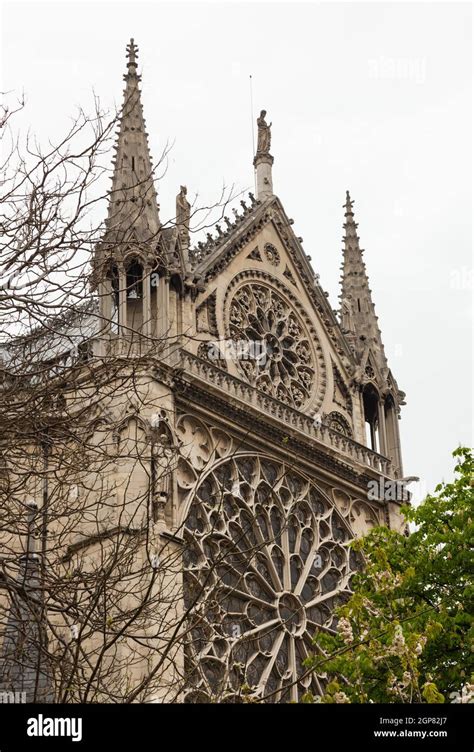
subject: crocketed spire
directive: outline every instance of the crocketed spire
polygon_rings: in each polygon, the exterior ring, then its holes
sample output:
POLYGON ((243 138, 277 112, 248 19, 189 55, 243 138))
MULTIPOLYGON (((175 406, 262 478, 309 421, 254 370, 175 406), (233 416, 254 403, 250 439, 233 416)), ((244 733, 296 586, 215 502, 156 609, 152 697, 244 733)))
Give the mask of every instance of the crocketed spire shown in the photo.
POLYGON ((346 332, 356 354, 361 359, 369 346, 377 362, 377 364, 382 372, 386 371, 387 365, 383 344, 373 301, 365 264, 363 260, 363 251, 360 247, 357 232, 357 224, 354 219, 353 202, 350 197, 349 191, 346 191, 344 234, 343 260, 341 282, 341 308, 340 312, 342 327, 346 332))
POLYGON ((127 71, 124 77, 126 83, 117 141, 115 148, 116 152, 106 225, 106 238, 116 243, 127 242, 131 236, 141 243, 149 242, 156 238, 160 225, 157 198, 153 178, 153 171, 143 113, 139 83, 141 77, 137 71, 138 48, 132 37, 127 47, 127 71))

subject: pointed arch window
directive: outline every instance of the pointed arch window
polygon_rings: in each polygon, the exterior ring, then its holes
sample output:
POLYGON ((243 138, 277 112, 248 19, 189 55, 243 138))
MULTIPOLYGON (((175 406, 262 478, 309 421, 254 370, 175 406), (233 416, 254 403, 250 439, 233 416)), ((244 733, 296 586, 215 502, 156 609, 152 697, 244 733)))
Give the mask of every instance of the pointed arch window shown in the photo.
POLYGON ((126 280, 127 298, 130 300, 135 300, 143 298, 143 268, 141 263, 136 258, 128 264, 126 272, 126 280))
POLYGON ((363 400, 364 416, 366 431, 366 444, 374 451, 379 451, 380 444, 379 435, 379 417, 378 413, 379 395, 375 387, 371 384, 367 384, 363 390, 363 400))

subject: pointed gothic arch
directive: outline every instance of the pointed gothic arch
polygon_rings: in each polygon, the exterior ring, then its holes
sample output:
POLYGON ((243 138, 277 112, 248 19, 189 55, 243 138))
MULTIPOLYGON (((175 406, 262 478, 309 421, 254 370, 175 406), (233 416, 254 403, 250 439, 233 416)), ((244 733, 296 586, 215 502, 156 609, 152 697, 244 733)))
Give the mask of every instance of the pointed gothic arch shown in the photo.
POLYGON ((126 276, 126 282, 127 300, 138 300, 143 298, 144 261, 138 254, 134 254, 127 257, 124 261, 126 276))
POLYGON ((367 444, 373 451, 379 451, 380 447, 379 424, 379 408, 380 396, 377 388, 371 381, 363 387, 362 395, 367 444))

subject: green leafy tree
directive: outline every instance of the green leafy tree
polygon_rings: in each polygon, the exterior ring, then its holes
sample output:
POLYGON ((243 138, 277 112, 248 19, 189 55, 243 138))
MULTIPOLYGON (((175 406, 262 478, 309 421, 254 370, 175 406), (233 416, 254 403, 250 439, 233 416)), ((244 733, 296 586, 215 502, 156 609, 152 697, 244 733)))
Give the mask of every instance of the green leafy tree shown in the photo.
MULTIPOLYGON (((474 702, 473 656, 474 652, 472 555, 474 500, 474 461, 471 450, 459 447, 452 455, 457 458, 454 482, 439 484, 418 508, 404 507, 404 514, 415 530, 408 536, 381 527, 373 529, 367 536, 352 544, 365 558, 364 570, 355 576, 352 596, 346 604, 338 609, 337 635, 320 632, 315 637, 315 653, 307 662, 307 668, 326 676, 326 688, 321 702, 383 703, 438 702, 474 702)), ((311 702, 315 699, 308 695, 305 700, 311 702)))

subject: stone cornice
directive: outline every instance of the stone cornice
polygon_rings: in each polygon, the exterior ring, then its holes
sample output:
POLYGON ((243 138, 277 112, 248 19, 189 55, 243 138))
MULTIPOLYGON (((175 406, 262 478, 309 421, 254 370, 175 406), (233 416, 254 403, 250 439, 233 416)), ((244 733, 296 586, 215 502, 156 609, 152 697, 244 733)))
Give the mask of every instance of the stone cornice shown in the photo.
POLYGON ((295 457, 297 465, 311 475, 319 472, 327 482, 346 482, 365 496, 369 481, 374 480, 374 476, 358 472, 352 467, 328 452, 326 448, 322 448, 292 435, 288 436, 290 432, 267 423, 263 424, 255 420, 255 416, 244 409, 235 407, 217 399, 210 393, 193 385, 192 389, 176 393, 176 406, 182 410, 189 410, 190 406, 199 411, 203 419, 212 415, 223 421, 223 425, 229 430, 229 420, 233 422, 235 428, 248 443, 252 444, 259 450, 288 461, 289 454, 295 457))

